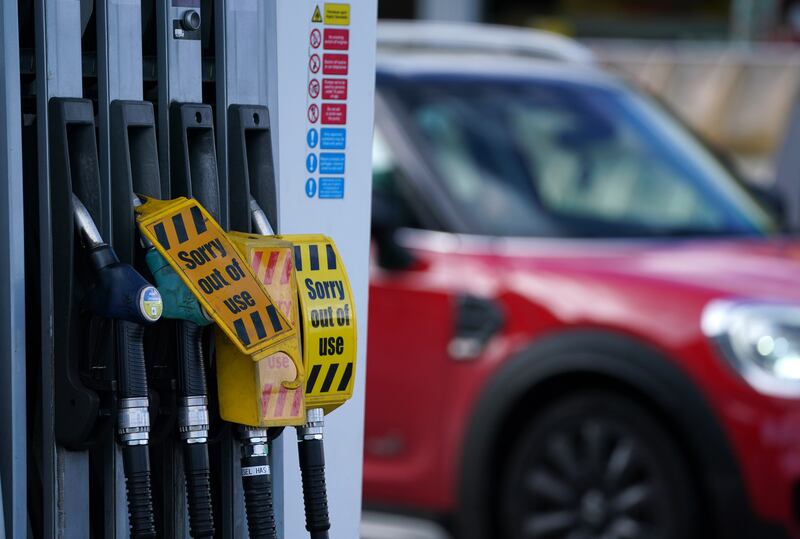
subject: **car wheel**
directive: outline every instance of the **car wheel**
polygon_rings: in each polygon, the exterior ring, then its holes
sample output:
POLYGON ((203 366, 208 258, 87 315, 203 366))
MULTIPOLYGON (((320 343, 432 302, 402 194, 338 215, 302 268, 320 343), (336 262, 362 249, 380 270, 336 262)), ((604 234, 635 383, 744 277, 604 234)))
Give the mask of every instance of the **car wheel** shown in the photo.
POLYGON ((594 391, 567 397, 549 405, 525 427, 511 450, 500 484, 499 513, 505 538, 552 539, 686 539, 694 537, 692 512, 696 505, 686 465, 676 444, 654 416, 633 400, 611 392, 594 391))

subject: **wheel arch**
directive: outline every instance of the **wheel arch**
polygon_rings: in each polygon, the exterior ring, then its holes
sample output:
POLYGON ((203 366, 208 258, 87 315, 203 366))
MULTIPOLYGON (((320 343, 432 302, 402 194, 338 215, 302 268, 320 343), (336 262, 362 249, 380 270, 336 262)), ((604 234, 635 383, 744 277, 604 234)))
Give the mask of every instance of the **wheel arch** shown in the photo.
POLYGON ((462 446, 457 489, 458 505, 455 523, 460 539, 477 539, 491 536, 492 517, 487 501, 494 498, 499 467, 523 415, 529 421, 531 412, 569 391, 591 388, 611 389, 637 399, 659 418, 684 452, 700 496, 705 503, 714 537, 777 537, 758 525, 750 510, 745 490, 732 449, 716 417, 699 388, 676 365, 660 352, 630 336, 594 330, 568 330, 536 341, 505 364, 487 383, 474 407, 462 446))

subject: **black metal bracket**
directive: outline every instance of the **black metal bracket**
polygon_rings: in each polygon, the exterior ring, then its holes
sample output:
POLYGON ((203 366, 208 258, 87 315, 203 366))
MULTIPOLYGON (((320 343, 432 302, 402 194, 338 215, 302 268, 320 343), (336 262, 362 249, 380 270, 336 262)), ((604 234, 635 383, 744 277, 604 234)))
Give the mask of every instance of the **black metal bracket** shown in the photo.
POLYGON ((98 327, 102 322, 91 317, 84 305, 90 291, 91 270, 85 257, 81 255, 73 220, 72 194, 77 195, 97 224, 101 223, 101 193, 93 107, 90 100, 74 98, 52 98, 49 103, 52 234, 54 274, 53 293, 54 374, 55 386, 55 432, 58 443, 70 449, 82 449, 90 446, 101 430, 111 424, 111 392, 114 386, 113 342, 107 336, 113 332, 98 327))
POLYGON ((220 194, 224 189, 219 184, 213 121, 213 112, 210 105, 190 103, 173 103, 170 109, 170 130, 171 196, 189 196, 198 200, 206 210, 226 228, 220 194))
POLYGON ((247 232, 252 231, 249 198, 252 195, 266 215, 273 229, 277 229, 277 197, 269 111, 266 106, 250 105, 230 105, 228 112, 228 157, 229 171, 228 178, 229 188, 230 226, 232 230, 247 232))

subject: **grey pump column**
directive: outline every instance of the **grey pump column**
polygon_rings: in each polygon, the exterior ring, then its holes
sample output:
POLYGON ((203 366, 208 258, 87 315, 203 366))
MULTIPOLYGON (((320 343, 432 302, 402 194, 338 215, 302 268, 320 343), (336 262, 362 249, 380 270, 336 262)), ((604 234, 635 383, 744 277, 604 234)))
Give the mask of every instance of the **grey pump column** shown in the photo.
MULTIPOLYGON (((40 427, 42 464, 43 506, 42 522, 44 535, 48 537, 90 537, 89 511, 89 451, 69 451, 57 445, 55 438, 55 405, 54 358, 55 352, 53 328, 54 288, 53 240, 49 232, 52 224, 51 178, 48 105, 52 97, 82 98, 81 3, 73 0, 40 0, 35 3, 36 53, 36 82, 37 104, 39 223, 39 254, 40 268, 39 283, 41 316, 39 328, 29 328, 40 333, 41 353, 40 362, 42 419, 40 427)), ((3 25, 10 19, 4 18, 3 25)))
MULTIPOLYGON (((0 292, 0 302, 4 306, 0 313, 0 412, 0 497, 5 536, 11 538, 27 536, 27 457, 25 323, 25 259, 24 244, 18 239, 24 236, 21 119, 20 101, 19 50, 17 2, 1 2, 0 7, 0 54, 2 58, 0 80, 0 193, 0 216, 0 292)), ((29 330, 38 335, 39 329, 34 325, 29 330)), ((41 360, 31 356, 30 361, 37 363, 41 360)), ((30 275, 29 279, 36 281, 36 276, 30 275)))

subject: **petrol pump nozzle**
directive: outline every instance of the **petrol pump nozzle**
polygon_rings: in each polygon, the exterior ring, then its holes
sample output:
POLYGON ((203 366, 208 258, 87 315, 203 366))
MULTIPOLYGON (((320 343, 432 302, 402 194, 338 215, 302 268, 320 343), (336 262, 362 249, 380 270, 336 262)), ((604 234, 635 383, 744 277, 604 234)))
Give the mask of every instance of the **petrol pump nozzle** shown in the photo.
POLYGON ((150 481, 150 468, 148 448, 150 424, 143 340, 144 325, 156 322, 162 314, 161 297, 157 289, 151 285, 131 266, 120 262, 113 250, 103 239, 90 214, 74 193, 72 199, 75 224, 82 244, 87 250, 96 275, 96 282, 91 295, 90 304, 95 315, 116 321, 117 388, 119 396, 117 410, 117 433, 123 449, 123 463, 127 489, 131 536, 135 538, 155 537, 155 532, 150 481))
MULTIPOLYGON (((303 490, 306 521, 306 528, 309 532, 312 539, 327 539, 330 526, 325 475, 324 446, 323 438, 324 418, 324 412, 322 408, 312 408, 307 410, 306 424, 297 428, 299 457, 303 490)), ((254 197, 250 196, 249 204, 253 229, 260 235, 273 235, 274 232, 264 212, 254 197)))
MULTIPOLYGON (((142 246, 146 249, 145 260, 164 299, 164 318, 180 321, 178 339, 178 390, 180 399, 177 419, 179 435, 184 444, 184 471, 189 511, 190 533, 192 537, 213 537, 215 530, 211 495, 210 464, 207 444, 209 433, 209 420, 205 363, 202 342, 202 327, 214 321, 205 311, 192 293, 150 241, 144 235, 140 235, 142 246)), ((133 207, 142 206, 141 200, 133 195, 133 207)))

